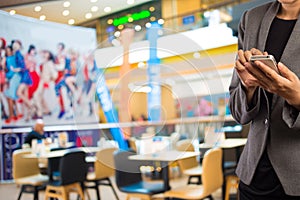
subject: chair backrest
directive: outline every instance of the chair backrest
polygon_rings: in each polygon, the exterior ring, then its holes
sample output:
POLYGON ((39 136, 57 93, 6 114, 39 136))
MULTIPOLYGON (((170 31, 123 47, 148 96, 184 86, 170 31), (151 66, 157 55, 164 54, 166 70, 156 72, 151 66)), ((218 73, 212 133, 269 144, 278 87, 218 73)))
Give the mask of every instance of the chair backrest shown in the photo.
POLYGON ((94 168, 96 177, 98 179, 107 178, 113 176, 115 173, 114 156, 114 152, 118 149, 116 148, 105 148, 107 149, 103 149, 96 153, 97 160, 94 164, 94 168))
POLYGON ((208 195, 214 192, 222 186, 223 182, 222 158, 222 150, 219 148, 214 148, 216 149, 211 149, 206 152, 203 159, 202 167, 203 171, 202 176, 203 192, 208 195))
POLYGON ((114 153, 115 171, 116 184, 120 190, 121 187, 137 183, 141 181, 142 181, 142 175, 140 170, 140 166, 142 166, 143 162, 133 160, 129 160, 128 156, 135 155, 137 154, 129 151, 119 150, 114 153))
POLYGON ((85 160, 85 152, 81 151, 73 150, 71 150, 68 152, 61 158, 60 163, 60 177, 61 175, 60 184, 63 185, 67 185, 78 182, 82 182, 85 181, 87 172, 87 164, 85 160))
POLYGON ((176 150, 181 151, 195 151, 192 141, 193 140, 188 139, 184 139, 186 140, 181 140, 176 143, 176 150))
MULTIPOLYGON (((192 168, 197 167, 199 164, 196 157, 190 157, 192 158, 181 159, 177 161, 182 172, 183 171, 192 168)), ((194 147, 192 143, 192 140, 188 139, 183 140, 179 141, 176 144, 176 150, 181 151, 190 151, 194 152, 195 151, 194 147)))
POLYGON ((22 178, 24 177, 36 175, 40 173, 40 170, 38 164, 38 158, 25 158, 24 156, 27 154, 31 154, 31 150, 26 149, 26 150, 21 149, 13 152, 13 164, 12 162, 13 168, 13 178, 16 179, 22 178))

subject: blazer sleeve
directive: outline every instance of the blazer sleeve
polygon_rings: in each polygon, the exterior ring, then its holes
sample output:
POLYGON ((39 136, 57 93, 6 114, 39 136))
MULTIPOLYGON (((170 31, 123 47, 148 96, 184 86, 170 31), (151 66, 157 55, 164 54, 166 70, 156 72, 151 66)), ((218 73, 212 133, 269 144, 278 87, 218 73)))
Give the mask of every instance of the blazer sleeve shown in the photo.
POLYGON ((282 117, 284 121, 288 126, 288 127, 293 129, 300 130, 300 117, 299 110, 290 105, 286 102, 285 103, 283 109, 282 117))
MULTIPOLYGON (((242 124, 247 124, 251 122, 256 116, 259 112, 260 106, 260 101, 262 93, 259 88, 256 90, 251 103, 252 104, 248 105, 247 100, 246 94, 242 84, 236 70, 234 70, 233 75, 229 89, 230 94, 229 105, 233 118, 239 123, 242 124)), ((244 43, 245 26, 246 24, 247 12, 245 12, 243 16, 239 25, 239 29, 238 44, 238 48, 241 49, 245 50, 244 43)))

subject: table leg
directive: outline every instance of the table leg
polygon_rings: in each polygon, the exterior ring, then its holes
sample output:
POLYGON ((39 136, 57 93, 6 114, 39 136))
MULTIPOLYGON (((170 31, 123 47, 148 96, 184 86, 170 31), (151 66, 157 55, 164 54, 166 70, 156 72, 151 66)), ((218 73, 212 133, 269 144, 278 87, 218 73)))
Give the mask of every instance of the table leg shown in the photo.
MULTIPOLYGON (((162 177, 164 185, 164 191, 167 191, 171 189, 170 185, 169 184, 169 166, 168 164, 170 163, 166 162, 161 162, 162 172, 162 177)), ((165 200, 169 200, 169 198, 165 198, 165 200)))
POLYGON ((222 200, 226 199, 225 198, 226 184, 225 167, 224 169, 225 160, 224 155, 224 150, 223 148, 222 155, 223 153, 222 158, 222 165, 223 177, 222 192, 222 200))
POLYGON ((162 170, 162 177, 164 184, 164 190, 166 191, 170 190, 171 186, 170 188, 169 181, 169 168, 168 164, 170 163, 166 162, 161 162, 162 170))

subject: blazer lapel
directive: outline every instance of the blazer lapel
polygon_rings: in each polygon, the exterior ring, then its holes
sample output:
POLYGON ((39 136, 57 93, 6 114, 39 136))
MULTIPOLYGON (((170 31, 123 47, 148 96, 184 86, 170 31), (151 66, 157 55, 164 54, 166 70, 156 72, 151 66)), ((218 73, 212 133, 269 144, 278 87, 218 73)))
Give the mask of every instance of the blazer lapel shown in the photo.
POLYGON ((273 3, 267 11, 262 20, 258 38, 258 48, 259 50, 264 51, 265 49, 266 42, 271 25, 273 21, 277 14, 280 7, 280 3, 278 3, 277 1, 273 3))
MULTIPOLYGON (((277 14, 281 4, 276 1, 270 7, 265 14, 260 25, 260 29, 258 37, 258 41, 257 48, 262 51, 266 50, 265 49, 267 39, 270 28, 273 21, 277 14)), ((276 95, 273 95, 272 102, 269 102, 267 95, 265 90, 262 90, 267 102, 268 112, 270 115, 270 107, 271 107, 271 111, 273 110, 273 106, 276 99, 277 99, 276 95), (271 103, 271 106, 270 105, 271 103)))
POLYGON ((284 50, 280 61, 285 64, 294 72, 299 76, 300 70, 299 61, 299 56, 300 48, 299 44, 300 34, 300 15, 299 15, 298 19, 288 41, 286 46, 284 50))

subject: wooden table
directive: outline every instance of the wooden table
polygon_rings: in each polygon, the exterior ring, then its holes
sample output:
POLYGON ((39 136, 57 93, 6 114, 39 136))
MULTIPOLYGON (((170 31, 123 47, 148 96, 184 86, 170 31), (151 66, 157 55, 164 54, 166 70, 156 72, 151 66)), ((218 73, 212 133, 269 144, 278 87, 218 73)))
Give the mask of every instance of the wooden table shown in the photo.
POLYGON ((163 151, 155 153, 142 155, 141 154, 129 156, 130 161, 131 160, 148 161, 153 161, 160 162, 162 167, 162 176, 164 184, 164 190, 166 191, 170 190, 169 177, 169 168, 168 166, 170 162, 173 162, 179 160, 197 156, 201 154, 198 152, 185 152, 179 151, 173 150, 175 151, 163 151))
POLYGON ((198 148, 208 148, 219 147, 223 149, 227 149, 240 147, 245 145, 247 141, 247 138, 228 138, 230 139, 225 139, 225 140, 221 142, 216 144, 217 145, 212 145, 204 143, 199 144, 198 148))
POLYGON ((33 153, 31 154, 24 155, 24 158, 56 158, 64 156, 67 152, 74 150, 78 150, 83 151, 86 153, 95 153, 101 150, 101 148, 99 147, 80 147, 78 148, 77 148, 61 150, 47 152, 38 156, 38 155, 33 153))

